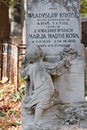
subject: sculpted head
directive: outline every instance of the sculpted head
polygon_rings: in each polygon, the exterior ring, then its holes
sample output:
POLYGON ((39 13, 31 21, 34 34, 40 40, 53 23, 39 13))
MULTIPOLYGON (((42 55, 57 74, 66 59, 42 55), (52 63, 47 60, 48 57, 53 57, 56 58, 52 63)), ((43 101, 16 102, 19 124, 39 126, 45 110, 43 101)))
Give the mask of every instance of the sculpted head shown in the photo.
POLYGON ((26 53, 26 57, 29 63, 32 63, 37 62, 41 59, 43 58, 43 51, 42 50, 39 46, 31 45, 27 48, 26 53))

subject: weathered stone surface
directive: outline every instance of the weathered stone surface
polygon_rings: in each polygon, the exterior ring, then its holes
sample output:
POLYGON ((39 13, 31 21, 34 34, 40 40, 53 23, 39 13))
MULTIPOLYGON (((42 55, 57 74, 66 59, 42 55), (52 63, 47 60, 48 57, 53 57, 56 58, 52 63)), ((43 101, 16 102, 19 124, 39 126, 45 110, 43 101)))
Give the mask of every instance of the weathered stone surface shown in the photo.
POLYGON ((79 5, 79 0, 41 0, 27 0, 26 21, 26 35, 27 47, 26 54, 22 62, 21 71, 21 75, 23 79, 24 77, 25 83, 25 97, 22 104, 22 130, 57 130, 64 126, 69 126, 74 124, 78 124, 79 120, 86 122, 83 118, 86 113, 81 110, 80 107, 85 108, 80 105, 76 105, 75 102, 80 102, 84 101, 84 63, 83 58, 81 53, 82 49, 80 41, 80 28, 79 5), (62 105, 66 103, 74 103, 74 105, 68 104, 62 105))
MULTIPOLYGON (((55 57, 56 55, 62 51, 65 47, 69 47, 75 49, 81 56, 81 49, 82 51, 80 40, 81 39, 80 32, 80 26, 79 7, 79 0, 75 1, 75 0, 72 1, 68 0, 60 0, 62 1, 56 0, 37 0, 35 1, 31 0, 27 0, 26 20, 26 36, 27 46, 34 45, 39 45, 47 57, 55 57)), ((59 77, 53 77, 55 86, 58 89, 59 93, 59 97, 65 102, 75 102, 84 101, 84 63, 83 58, 78 58, 80 59, 75 59, 72 64, 71 71, 70 69, 71 73, 69 74, 65 74, 59 77)), ((51 62, 53 61, 52 58, 51 58, 51 62)))
POLYGON ((54 55, 58 53, 64 48, 67 46, 69 46, 79 51, 80 51, 80 28, 79 9, 79 0, 75 1, 75 0, 72 1, 68 0, 60 0, 62 1, 56 0, 37 0, 35 1, 31 0, 27 0, 27 4, 26 19, 26 32, 27 46, 32 45, 30 44, 38 45, 42 48, 45 53, 49 55, 49 54, 54 55))
POLYGON ((33 124, 33 119, 34 119, 33 115, 29 114, 27 109, 26 112, 24 108, 22 108, 22 130, 58 130, 62 129, 61 130, 66 128, 66 129, 70 128, 74 129, 74 127, 72 126, 74 126, 80 129, 83 128, 87 129, 87 104, 85 101, 84 103, 80 103, 66 104, 60 104, 56 105, 48 110, 47 110, 43 113, 42 120, 41 119, 42 124, 39 126, 33 124), (44 116, 46 115, 46 117, 44 116), (45 120, 44 118, 45 117, 45 120))
MULTIPOLYGON (((24 78, 25 82, 25 97, 22 104, 22 129, 25 130, 30 129, 30 130, 34 129, 43 130, 52 130, 52 129, 56 130, 60 128, 61 128, 62 125, 67 125, 76 124, 80 117, 83 121, 83 118, 86 113, 83 113, 83 108, 80 110, 82 110, 82 114, 78 107, 77 106, 77 111, 73 111, 75 112, 72 111, 76 109, 74 107, 69 105, 68 103, 68 106, 59 105, 65 103, 65 101, 61 100, 58 94, 58 91, 60 95, 61 94, 54 85, 55 85, 55 82, 53 80, 52 75, 54 76, 58 76, 59 78, 63 75, 68 74, 70 74, 72 69, 72 64, 74 60, 77 60, 82 57, 75 51, 71 48, 66 48, 56 56, 59 58, 56 58, 55 62, 51 63, 49 62, 43 61, 43 52, 39 46, 30 46, 29 49, 27 48, 26 54, 23 60, 22 59, 22 64, 20 73, 23 78, 24 78), (27 51, 30 49, 32 51, 27 51), (78 115, 79 113, 79 117, 78 115)), ((62 80, 63 82, 63 77, 62 80)))
MULTIPOLYGON (((22 77, 25 81, 25 97, 23 101, 23 106, 24 108, 29 110, 29 112, 33 113, 35 110, 35 114, 32 115, 35 115, 34 120, 34 124, 42 124, 41 121, 44 110, 45 112, 48 108, 48 110, 45 116, 45 119, 47 122, 46 118, 50 119, 49 114, 48 116, 49 110, 50 108, 56 104, 62 103, 62 101, 59 97, 58 91, 54 84, 52 76, 57 76, 59 77, 65 73, 70 73, 71 65, 72 61, 78 57, 79 58, 80 58, 79 54, 71 48, 66 48, 56 56, 56 58, 55 62, 52 63, 44 61, 43 58, 44 60, 43 54, 44 56, 42 49, 38 46, 29 46, 31 47, 27 48, 25 57, 24 58, 22 61, 22 63, 20 73, 22 77)), ((55 112, 54 108, 51 113, 52 113, 52 120, 56 120, 53 116, 55 112)), ((51 124, 51 121, 50 122, 51 124)))

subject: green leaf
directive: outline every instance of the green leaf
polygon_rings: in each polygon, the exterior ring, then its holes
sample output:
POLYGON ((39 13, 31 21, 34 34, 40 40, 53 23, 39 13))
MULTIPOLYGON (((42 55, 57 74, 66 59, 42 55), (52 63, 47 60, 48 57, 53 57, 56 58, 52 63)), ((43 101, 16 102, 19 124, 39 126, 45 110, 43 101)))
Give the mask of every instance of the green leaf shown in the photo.
POLYGON ((14 0, 9 0, 9 6, 14 6, 14 0))
POLYGON ((2 111, 0 111, 0 117, 3 117, 4 116, 4 112, 2 111))
POLYGON ((20 94, 17 90, 17 92, 15 92, 11 95, 13 99, 14 103, 15 102, 20 99, 20 94))
POLYGON ((16 126, 20 125, 22 124, 18 121, 16 121, 16 123, 15 121, 13 125, 16 126))

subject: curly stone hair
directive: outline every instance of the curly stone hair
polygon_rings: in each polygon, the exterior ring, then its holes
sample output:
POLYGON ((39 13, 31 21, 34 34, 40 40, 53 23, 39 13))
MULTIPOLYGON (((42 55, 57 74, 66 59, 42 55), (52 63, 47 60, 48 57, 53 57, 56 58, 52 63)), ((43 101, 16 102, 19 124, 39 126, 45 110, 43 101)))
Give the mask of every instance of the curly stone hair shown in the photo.
POLYGON ((43 59, 43 52, 41 48, 38 46, 32 45, 28 47, 26 51, 26 60, 27 58, 28 62, 33 63, 41 59, 42 57, 43 59))

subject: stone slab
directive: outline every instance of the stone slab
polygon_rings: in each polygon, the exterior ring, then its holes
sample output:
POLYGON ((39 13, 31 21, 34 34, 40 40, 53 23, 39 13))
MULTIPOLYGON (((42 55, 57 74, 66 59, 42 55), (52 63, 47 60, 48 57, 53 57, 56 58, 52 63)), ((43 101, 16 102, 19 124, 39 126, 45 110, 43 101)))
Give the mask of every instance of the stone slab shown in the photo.
MULTIPOLYGON (((70 47, 74 49, 81 55, 81 51, 82 49, 80 39, 81 39, 80 32, 81 34, 80 27, 80 22, 79 5, 80 1, 78 0, 65 0, 67 1, 63 0, 59 1, 60 0, 37 0, 35 1, 31 0, 27 0, 26 20, 26 38, 27 46, 31 45, 32 44, 39 45, 47 56, 54 56, 54 57, 66 47, 70 47)), ((71 69, 70 74, 65 74, 59 77, 56 77, 54 81, 55 87, 58 89, 60 97, 63 101, 68 102, 75 102, 84 101, 84 60, 82 57, 81 59, 77 59, 71 63, 72 65, 71 69)))
POLYGON ((73 47, 74 48, 78 51, 80 51, 80 26, 79 7, 79 0, 75 1, 75 0, 72 1, 68 0, 67 1, 63 0, 59 1, 59 0, 38 0, 34 1, 30 0, 27 0, 27 4, 26 23, 26 38, 27 46, 31 45, 29 44, 34 44, 39 45, 43 49, 46 54, 50 54, 54 55, 59 53, 64 47, 69 46, 73 47))

